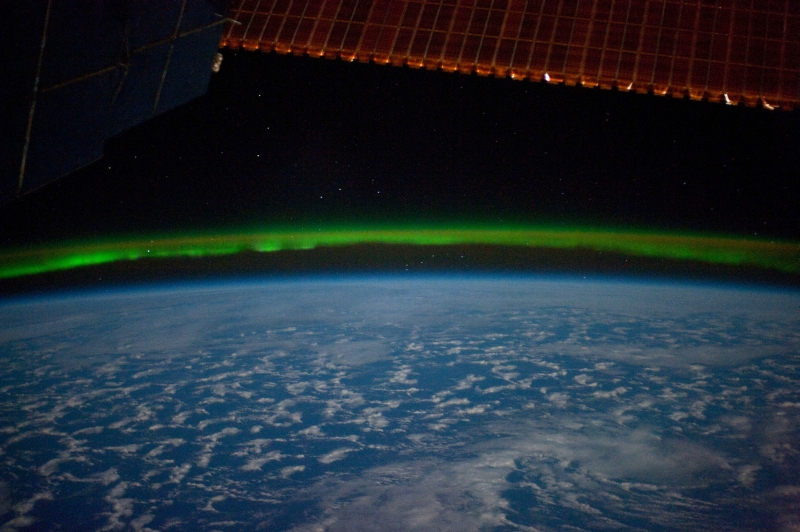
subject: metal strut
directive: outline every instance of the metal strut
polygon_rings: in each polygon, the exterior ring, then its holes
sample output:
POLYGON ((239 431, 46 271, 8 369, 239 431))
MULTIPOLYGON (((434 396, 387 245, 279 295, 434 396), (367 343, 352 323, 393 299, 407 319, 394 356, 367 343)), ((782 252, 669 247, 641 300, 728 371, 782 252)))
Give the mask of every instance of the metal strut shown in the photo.
POLYGON ((27 158, 32 131, 33 121, 36 105, 42 66, 52 4, 52 0, 48 0, 43 28, 35 79, 32 93, 25 138, 21 160, 17 186, 15 194, 18 198, 22 190, 25 174, 27 158))
POLYGON ((176 41, 179 35, 180 27, 187 3, 187 0, 183 0, 180 13, 172 37, 170 46, 165 63, 160 82, 156 95, 152 111, 153 117, 157 112, 158 106, 168 70, 170 64, 176 41))

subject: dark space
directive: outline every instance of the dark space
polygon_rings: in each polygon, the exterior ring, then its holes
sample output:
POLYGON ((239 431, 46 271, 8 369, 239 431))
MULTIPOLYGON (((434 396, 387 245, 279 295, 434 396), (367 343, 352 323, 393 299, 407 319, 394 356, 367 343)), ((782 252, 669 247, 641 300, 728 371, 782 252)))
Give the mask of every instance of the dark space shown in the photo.
POLYGON ((109 140, 104 158, 0 209, 1 240, 4 248, 54 240, 205 231, 220 228, 365 224, 373 222, 476 224, 540 223, 734 234, 795 240, 800 238, 800 114, 620 92, 271 54, 226 51, 221 72, 213 77, 208 94, 109 140))

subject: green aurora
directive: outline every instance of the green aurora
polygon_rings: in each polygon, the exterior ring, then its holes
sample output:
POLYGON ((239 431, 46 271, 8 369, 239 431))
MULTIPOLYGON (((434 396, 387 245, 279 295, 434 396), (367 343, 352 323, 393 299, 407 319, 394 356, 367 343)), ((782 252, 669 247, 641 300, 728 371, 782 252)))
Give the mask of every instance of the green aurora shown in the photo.
POLYGON ((353 227, 304 230, 277 229, 273 230, 210 233, 168 237, 128 239, 49 244, 21 249, 0 251, 0 278, 10 278, 113 262, 152 258, 197 257, 234 254, 245 251, 268 252, 363 244, 408 245, 489 245, 560 249, 585 249, 645 257, 756 267, 792 274, 800 273, 800 243, 728 236, 678 234, 602 229, 551 227, 498 227, 482 228, 430 226, 407 228, 399 227, 365 228, 353 227))

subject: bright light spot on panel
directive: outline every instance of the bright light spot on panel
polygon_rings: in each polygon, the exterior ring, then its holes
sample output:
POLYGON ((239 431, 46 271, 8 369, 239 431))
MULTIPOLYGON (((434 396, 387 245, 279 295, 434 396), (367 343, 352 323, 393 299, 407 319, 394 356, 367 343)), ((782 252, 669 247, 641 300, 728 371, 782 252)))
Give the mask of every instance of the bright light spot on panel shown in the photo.
POLYGON ((216 53, 213 60, 212 65, 212 72, 217 73, 220 71, 221 66, 223 59, 223 55, 220 53, 216 53))

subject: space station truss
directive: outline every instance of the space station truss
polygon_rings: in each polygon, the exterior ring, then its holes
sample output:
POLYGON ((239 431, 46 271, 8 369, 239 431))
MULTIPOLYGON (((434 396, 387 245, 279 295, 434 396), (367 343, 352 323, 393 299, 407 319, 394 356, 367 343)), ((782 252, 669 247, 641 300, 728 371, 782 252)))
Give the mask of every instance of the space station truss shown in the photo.
POLYGON ((744 105, 791 109, 800 102, 800 1, 793 0, 234 0, 221 42, 223 47, 396 65, 464 73, 643 92, 744 105))

